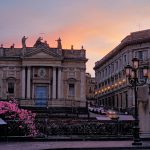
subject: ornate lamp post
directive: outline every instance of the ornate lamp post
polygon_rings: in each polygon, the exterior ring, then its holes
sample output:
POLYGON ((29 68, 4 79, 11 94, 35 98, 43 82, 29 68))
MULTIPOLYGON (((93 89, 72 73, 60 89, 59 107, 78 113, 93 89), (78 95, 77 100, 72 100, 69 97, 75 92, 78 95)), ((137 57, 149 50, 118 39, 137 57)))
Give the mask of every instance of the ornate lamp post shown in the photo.
POLYGON ((144 80, 140 81, 139 81, 138 77, 139 63, 139 59, 135 58, 132 59, 133 65, 134 66, 127 65, 125 68, 126 76, 128 79, 129 83, 134 90, 135 102, 134 118, 135 118, 133 130, 133 135, 134 143, 133 141, 132 145, 142 145, 142 143, 140 139, 139 132, 139 124, 138 109, 137 93, 137 86, 141 86, 145 84, 146 84, 146 83, 148 76, 148 66, 143 67, 143 72, 144 80))

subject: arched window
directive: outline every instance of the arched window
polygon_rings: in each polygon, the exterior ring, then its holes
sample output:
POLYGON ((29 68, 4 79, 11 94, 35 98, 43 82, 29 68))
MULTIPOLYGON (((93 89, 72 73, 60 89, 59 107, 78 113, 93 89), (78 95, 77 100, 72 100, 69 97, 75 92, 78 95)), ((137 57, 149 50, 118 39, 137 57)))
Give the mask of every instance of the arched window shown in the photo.
POLYGON ((13 78, 9 78, 7 81, 7 92, 10 94, 14 94, 15 92, 15 79, 13 78))
POLYGON ((67 82, 68 82, 68 96, 71 97, 75 97, 75 87, 76 79, 72 78, 69 78, 67 82))
POLYGON ((14 82, 8 82, 8 93, 13 94, 14 94, 14 82))
POLYGON ((74 97, 75 95, 75 85, 73 84, 69 84, 69 96, 74 97))

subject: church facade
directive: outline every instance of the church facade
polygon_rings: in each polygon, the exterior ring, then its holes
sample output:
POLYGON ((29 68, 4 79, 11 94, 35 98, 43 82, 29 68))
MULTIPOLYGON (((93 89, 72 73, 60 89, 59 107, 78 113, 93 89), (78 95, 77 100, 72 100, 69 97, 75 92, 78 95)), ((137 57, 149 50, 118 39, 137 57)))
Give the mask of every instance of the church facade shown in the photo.
POLYGON ((46 42, 42 42, 41 37, 37 40, 33 47, 26 47, 25 40, 28 39, 24 36, 22 40, 22 48, 14 48, 14 45, 9 48, 5 48, 1 44, 0 53, 0 95, 1 99, 8 99, 13 98, 18 100, 21 106, 44 107, 86 107, 85 81, 86 61, 87 63, 86 55, 86 51, 82 48, 78 50, 74 50, 72 45, 72 49, 62 49, 61 41, 60 37, 57 41, 57 48, 51 48, 46 42))

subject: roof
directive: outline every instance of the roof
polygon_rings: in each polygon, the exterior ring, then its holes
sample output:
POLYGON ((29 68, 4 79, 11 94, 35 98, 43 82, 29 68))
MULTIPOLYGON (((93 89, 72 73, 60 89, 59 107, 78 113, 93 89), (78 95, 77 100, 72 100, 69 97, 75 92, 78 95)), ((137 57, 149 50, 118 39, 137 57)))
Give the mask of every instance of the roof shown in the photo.
POLYGON ((134 32, 124 38, 119 45, 112 50, 106 55, 101 59, 95 63, 95 65, 94 69, 95 69, 101 66, 107 61, 111 58, 115 56, 117 56, 115 55, 125 47, 131 45, 143 43, 150 42, 150 29, 147 30, 144 30, 136 32, 134 32))

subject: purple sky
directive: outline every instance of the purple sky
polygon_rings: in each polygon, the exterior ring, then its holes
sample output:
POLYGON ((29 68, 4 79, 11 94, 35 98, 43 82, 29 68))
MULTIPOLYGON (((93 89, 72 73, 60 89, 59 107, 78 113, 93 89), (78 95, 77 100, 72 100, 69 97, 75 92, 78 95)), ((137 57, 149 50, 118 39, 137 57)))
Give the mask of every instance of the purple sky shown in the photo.
POLYGON ((56 40, 59 36, 62 38, 62 42, 63 48, 70 48, 73 44, 75 49, 80 49, 82 44, 87 51, 87 57, 89 60, 87 64, 87 72, 90 72, 94 77, 94 70, 93 72, 94 63, 101 58, 116 46, 118 45, 123 38, 132 32, 140 30, 149 29, 150 27, 150 0, 23 0, 4 0, 0 2, 0 44, 3 43, 5 47, 10 47, 14 42, 16 47, 20 47, 21 39, 24 35, 29 37, 27 41, 28 46, 32 46, 37 38, 40 36, 43 36, 44 40, 47 40, 51 47, 56 46, 56 40))

